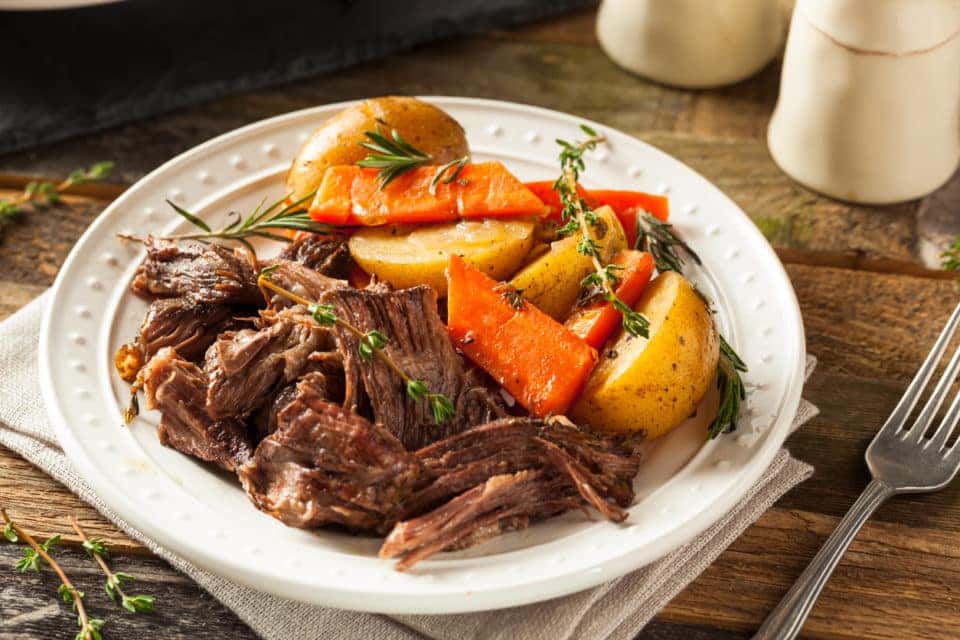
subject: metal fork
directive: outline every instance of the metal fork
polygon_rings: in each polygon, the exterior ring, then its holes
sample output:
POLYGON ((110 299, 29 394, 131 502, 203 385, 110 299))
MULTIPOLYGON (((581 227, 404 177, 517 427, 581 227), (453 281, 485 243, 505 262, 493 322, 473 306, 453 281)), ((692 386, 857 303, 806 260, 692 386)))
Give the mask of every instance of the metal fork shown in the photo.
POLYGON ((753 640, 791 640, 798 634, 822 589, 858 531, 876 509, 890 497, 897 494, 930 492, 940 490, 952 481, 960 468, 960 445, 946 446, 960 419, 960 392, 954 397, 943 419, 931 433, 927 433, 960 370, 960 346, 954 353, 925 405, 911 426, 906 428, 907 422, 923 391, 931 379, 960 321, 960 304, 953 312, 930 352, 895 408, 868 447, 865 458, 873 479, 790 590, 768 617, 755 635, 753 640))

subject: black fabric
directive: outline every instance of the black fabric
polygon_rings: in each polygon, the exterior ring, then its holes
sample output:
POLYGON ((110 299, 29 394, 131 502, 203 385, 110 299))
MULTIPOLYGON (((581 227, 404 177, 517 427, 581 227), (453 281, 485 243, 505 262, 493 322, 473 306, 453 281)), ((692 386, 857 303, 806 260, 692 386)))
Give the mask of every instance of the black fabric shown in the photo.
POLYGON ((4 61, 0 79, 0 153, 93 131, 230 94, 275 85, 380 57, 429 40, 516 24, 592 3, 586 0, 262 0, 253 3, 236 0, 130 0, 123 2, 71 10, 0 13, 0 60, 4 61))

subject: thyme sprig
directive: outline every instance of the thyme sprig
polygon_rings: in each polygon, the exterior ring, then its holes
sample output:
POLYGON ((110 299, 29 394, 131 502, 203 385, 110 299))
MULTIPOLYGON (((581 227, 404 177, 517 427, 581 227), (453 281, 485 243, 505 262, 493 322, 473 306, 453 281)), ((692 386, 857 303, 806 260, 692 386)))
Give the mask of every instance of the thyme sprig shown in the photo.
MULTIPOLYGON (((178 214, 199 229, 199 232, 172 235, 163 237, 169 240, 190 240, 209 241, 215 239, 240 242, 255 258, 256 252, 248 238, 257 237, 282 242, 291 242, 291 237, 274 232, 280 230, 289 230, 323 234, 336 233, 334 227, 312 220, 304 203, 313 199, 315 191, 291 203, 288 195, 265 207, 266 198, 248 216, 242 217, 238 212, 231 212, 229 221, 222 228, 214 230, 200 217, 171 201, 166 201, 178 214)), ((134 239, 127 236, 120 236, 125 238, 134 239)))
POLYGON ((960 236, 956 236, 947 249, 940 254, 941 262, 941 266, 944 270, 951 271, 960 271, 960 236))
POLYGON ((455 416, 456 411, 450 399, 442 394, 431 392, 424 381, 413 378, 405 371, 384 351, 389 342, 389 338, 378 330, 364 331, 355 325, 337 315, 336 310, 332 305, 315 302, 302 297, 280 286, 268 278, 272 268, 261 270, 258 280, 258 286, 269 290, 305 307, 315 321, 322 326, 330 326, 337 325, 345 329, 358 339, 358 352, 361 360, 369 363, 376 357, 389 368, 403 381, 407 395, 414 401, 426 400, 435 423, 441 424, 455 416))
MULTIPOLYGON (((362 147, 372 152, 356 163, 361 167, 378 169, 379 188, 382 190, 397 177, 417 167, 433 163, 435 159, 432 155, 418 149, 404 139, 396 129, 391 128, 389 136, 382 133, 381 125, 386 126, 385 122, 379 121, 376 131, 365 131, 366 140, 357 143, 362 147)), ((440 166, 432 179, 428 190, 431 195, 435 195, 438 184, 449 184, 455 181, 463 185, 467 182, 459 178, 464 166, 471 160, 468 154, 440 166)))
POLYGON ((649 337, 649 320, 625 303, 616 295, 615 288, 619 282, 615 265, 602 265, 601 246, 593 237, 591 229, 599 223, 599 218, 589 205, 580 195, 577 188, 580 174, 585 168, 584 153, 595 148, 606 139, 588 125, 581 125, 581 130, 589 136, 586 140, 573 143, 560 139, 555 140, 561 148, 560 157, 561 173, 552 187, 558 194, 560 200, 563 226, 558 230, 561 235, 567 235, 579 231, 581 236, 577 244, 577 252, 590 258, 594 266, 594 272, 585 277, 581 283, 584 288, 594 288, 621 313, 623 320, 623 329, 633 336, 649 337))
POLYGON ((86 552, 100 567, 106 578, 104 588, 108 596, 115 602, 119 602, 123 608, 132 613, 149 613, 155 611, 155 600, 153 596, 144 594, 128 595, 122 589, 124 583, 133 580, 133 576, 120 571, 113 572, 107 563, 109 553, 105 543, 100 538, 88 538, 75 517, 71 516, 70 521, 72 527, 82 542, 82 547, 86 552))
POLYGON ((50 181, 31 181, 24 188, 23 192, 10 199, 0 199, 0 227, 29 210, 43 209, 58 203, 62 200, 61 196, 73 187, 86 183, 98 181, 107 177, 114 166, 114 162, 105 161, 96 163, 85 169, 77 169, 70 173, 67 178, 58 183, 50 181))
MULTIPOLYGON (((748 371, 746 364, 722 335, 720 335, 720 351, 717 369, 717 386, 719 390, 720 400, 717 415, 708 427, 708 437, 712 439, 723 433, 730 432, 736 429, 742 404, 747 396, 741 374, 748 371)), ((672 226, 648 214, 637 216, 637 241, 636 248, 648 252, 653 256, 658 272, 673 271, 681 274, 687 258, 700 266, 701 258, 677 235, 672 226)), ((697 291, 709 308, 711 304, 704 294, 698 290, 697 291)))
POLYGON ((79 630, 74 640, 102 640, 101 630, 104 625, 104 620, 89 617, 83 601, 84 595, 71 581, 50 553, 50 548, 59 541, 59 536, 54 536, 42 544, 38 542, 10 518, 5 509, 0 508, 0 514, 5 524, 3 532, 6 539, 11 542, 24 542, 30 547, 25 551, 24 558, 16 564, 17 571, 40 571, 41 562, 47 564, 57 575, 61 581, 58 592, 64 602, 72 605, 77 614, 79 630), (32 551, 29 561, 27 551, 32 551))

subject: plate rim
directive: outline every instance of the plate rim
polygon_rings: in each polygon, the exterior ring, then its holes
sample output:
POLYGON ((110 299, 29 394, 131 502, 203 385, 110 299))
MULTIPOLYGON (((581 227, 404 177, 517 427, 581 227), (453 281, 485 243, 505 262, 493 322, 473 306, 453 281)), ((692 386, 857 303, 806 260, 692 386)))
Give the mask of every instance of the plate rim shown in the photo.
POLYGON ((772 422, 763 443, 744 466, 735 481, 717 499, 694 515, 677 535, 635 547, 595 570, 564 574, 562 581, 555 576, 514 586, 509 599, 482 589, 471 592, 449 591, 428 596, 367 588, 354 590, 310 584, 311 594, 305 597, 303 580, 278 580, 276 573, 217 558, 206 552, 203 545, 166 533, 135 509, 122 512, 116 505, 125 506, 132 499, 114 486, 87 455, 76 438, 54 388, 49 338, 54 320, 52 311, 62 294, 81 245, 100 230, 108 215, 131 200, 140 188, 169 167, 222 144, 243 138, 253 132, 264 132, 315 112, 348 106, 360 100, 351 100, 314 106, 260 120, 216 136, 168 160, 133 184, 98 216, 71 249, 54 282, 42 318, 38 353, 42 393, 47 414, 68 457, 103 504, 154 542, 202 568, 252 588, 312 604, 386 613, 455 613, 511 607, 574 593, 626 574, 658 560, 692 540, 726 515, 749 491, 773 461, 787 436, 801 399, 805 361, 805 338, 801 312, 790 279, 775 252, 742 209, 713 183, 676 158, 643 140, 602 123, 551 109, 507 101, 449 96, 418 96, 425 101, 474 107, 512 110, 577 124, 584 123, 624 137, 653 151, 662 160, 679 167, 703 181, 738 215, 751 224, 754 245, 778 271, 775 275, 785 283, 795 333, 792 337, 798 350, 781 403, 782 410, 772 422), (371 597, 375 606, 353 599, 360 593, 371 597))

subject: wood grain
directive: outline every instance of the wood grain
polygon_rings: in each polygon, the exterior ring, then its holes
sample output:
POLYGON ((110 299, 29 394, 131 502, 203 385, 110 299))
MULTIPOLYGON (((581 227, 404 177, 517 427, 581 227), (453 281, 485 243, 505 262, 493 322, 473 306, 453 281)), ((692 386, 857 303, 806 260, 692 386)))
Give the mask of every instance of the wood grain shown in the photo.
MULTIPOLYGON (((959 181, 924 201, 886 207, 863 207, 829 200, 798 186, 777 169, 766 150, 764 135, 780 82, 776 63, 739 85, 712 91, 682 91, 643 81, 616 67, 596 46, 591 10, 522 28, 420 47, 404 54, 311 80, 221 100, 83 138, 0 158, 0 199, 33 179, 64 177, 71 169, 109 158, 119 165, 112 184, 86 186, 64 206, 26 215, 0 232, 0 318, 6 317, 49 286, 73 243, 105 205, 146 172, 195 144, 258 119, 317 104, 387 92, 478 96, 532 103, 582 115, 637 135, 691 165, 733 198, 763 230, 786 264, 803 313, 809 351, 821 361, 804 393, 822 412, 787 442, 794 455, 815 465, 818 471, 763 516, 639 635, 646 640, 693 640, 747 638, 800 572, 866 483, 865 446, 906 385, 958 298, 952 276, 935 270, 938 247, 957 230, 959 181)), ((827 639, 960 638, 960 486, 935 494, 898 498, 884 506, 856 540, 815 609, 802 637, 827 639)), ((161 613, 152 617, 122 614, 103 597, 99 576, 68 534, 60 554, 91 599, 91 608, 108 616, 109 638, 254 638, 235 616, 118 530, 78 498, 10 451, 0 448, 0 501, 26 527, 42 537, 69 531, 66 516, 77 514, 90 534, 104 537, 115 551, 117 565, 141 578, 144 590, 161 596, 161 613)), ((57 601, 53 577, 9 574, 0 593, 0 640, 73 637, 73 618, 57 601)), ((0 564, 11 564, 18 553, 12 545, 0 545, 0 564)))

